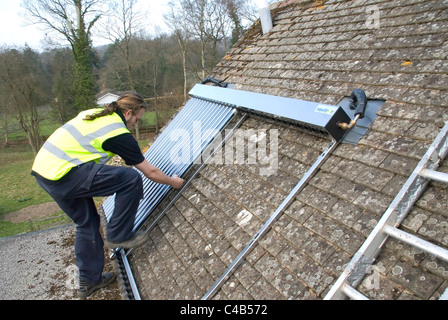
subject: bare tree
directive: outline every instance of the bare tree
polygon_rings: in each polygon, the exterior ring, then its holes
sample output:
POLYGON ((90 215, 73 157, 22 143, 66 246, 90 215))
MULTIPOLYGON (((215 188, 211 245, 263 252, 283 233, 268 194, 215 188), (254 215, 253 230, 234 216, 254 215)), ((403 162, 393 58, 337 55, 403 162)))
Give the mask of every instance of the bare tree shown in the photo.
POLYGON ((132 68, 133 63, 131 57, 131 43, 134 38, 137 31, 138 31, 136 27, 143 18, 142 13, 136 10, 136 5, 139 0, 115 0, 109 4, 109 12, 107 21, 101 24, 103 30, 102 37, 111 41, 119 50, 123 58, 123 62, 125 63, 126 71, 130 90, 135 91, 136 89, 132 68))
MULTIPOLYGON (((171 12, 165 17, 171 29, 178 34, 180 41, 188 35, 199 42, 200 70, 197 71, 198 77, 204 79, 211 71, 218 61, 218 46, 223 44, 222 51, 227 51, 229 47, 228 39, 234 30, 236 32, 233 42, 241 36, 243 28, 241 12, 247 13, 250 4, 249 0, 173 0, 170 4, 171 12)), ((193 46, 190 46, 189 51, 193 50, 193 46)), ((186 50, 184 44, 180 46, 186 50)))
MULTIPOLYGON (((5 148, 9 147, 9 119, 13 112, 11 102, 11 95, 8 84, 0 78, 3 81, 0 81, 0 113, 2 117, 2 124, 4 135, 5 144, 4 145, 5 148)), ((0 49, 0 52, 5 52, 7 49, 0 49)), ((2 53, 0 53, 0 61, 3 61, 2 57, 2 53)), ((0 71, 2 69, 0 64, 0 71)))
POLYGON ((30 21, 43 25, 48 32, 55 33, 70 43, 74 57, 74 88, 76 96, 75 103, 79 109, 85 109, 95 104, 95 83, 93 75, 92 57, 93 53, 91 46, 90 34, 95 24, 101 16, 99 9, 104 0, 23 0, 23 5, 30 21))
POLYGON ((219 0, 222 4, 226 11, 226 14, 232 22, 233 26, 231 33, 232 39, 231 38, 232 45, 235 44, 242 35, 244 30, 242 19, 246 18, 241 14, 248 12, 248 5, 247 0, 219 0))
POLYGON ((189 43, 191 39, 191 34, 187 24, 183 17, 183 12, 179 5, 172 1, 169 4, 169 12, 164 17, 169 27, 172 31, 176 37, 179 46, 182 63, 183 73, 183 88, 184 102, 186 102, 188 97, 187 94, 188 87, 187 80, 188 79, 187 72, 187 52, 189 43))
POLYGON ((10 96, 9 90, 6 89, 7 85, 3 86, 4 83, 3 80, 1 84, 0 82, 0 86, 6 88, 4 89, 0 89, 2 94, 0 94, 2 98, 0 104, 0 113, 2 116, 2 120, 4 135, 5 144, 4 145, 5 148, 9 147, 9 116, 10 118, 12 112, 11 109, 11 104, 9 98, 9 94, 10 96))
POLYGON ((155 113, 155 119, 156 133, 158 133, 160 128, 159 116, 159 108, 158 104, 159 96, 159 88, 161 85, 161 69, 164 65, 163 61, 165 48, 166 48, 165 40, 166 36, 160 35, 148 41, 141 41, 142 43, 137 53, 138 55, 142 61, 143 55, 147 55, 146 61, 144 67, 146 70, 147 77, 146 80, 145 85, 151 87, 154 97, 153 101, 153 105, 155 113))
POLYGON ((14 107, 21 127, 25 132, 30 146, 35 155, 41 146, 41 140, 39 126, 40 120, 37 107, 43 100, 46 90, 46 78, 37 53, 27 47, 21 51, 14 49, 3 51, 0 55, 0 77, 9 94, 9 100, 14 107))
MULTIPOLYGON (((136 91, 136 83, 133 72, 133 64, 131 52, 132 41, 135 39, 135 35, 138 30, 136 27, 143 18, 143 14, 136 9, 136 6, 139 0, 116 0, 109 3, 109 12, 107 21, 102 24, 103 29, 102 36, 114 43, 120 53, 126 69, 127 80, 128 86, 128 90, 136 91)), ((140 125, 138 122, 135 127, 136 137, 138 141, 140 138, 140 125)))
POLYGON ((75 103, 73 93, 73 56, 69 48, 64 48, 47 52, 51 57, 47 62, 47 68, 51 69, 52 79, 52 90, 54 97, 52 97, 60 123, 63 124, 76 115, 75 103))
POLYGON ((97 7, 104 1, 97 0, 23 0, 22 5, 26 11, 28 19, 33 23, 37 23, 43 25, 48 32, 54 31, 65 39, 73 46, 79 36, 77 31, 84 29, 85 33, 90 34, 93 27, 100 17, 101 13, 97 7))
POLYGON ((207 56, 207 48, 212 38, 210 36, 213 32, 215 24, 208 24, 214 14, 215 1, 209 0, 180 0, 179 4, 184 16, 180 18, 184 20, 193 36, 200 41, 200 59, 201 63, 200 78, 205 79, 207 72, 206 64, 207 56))

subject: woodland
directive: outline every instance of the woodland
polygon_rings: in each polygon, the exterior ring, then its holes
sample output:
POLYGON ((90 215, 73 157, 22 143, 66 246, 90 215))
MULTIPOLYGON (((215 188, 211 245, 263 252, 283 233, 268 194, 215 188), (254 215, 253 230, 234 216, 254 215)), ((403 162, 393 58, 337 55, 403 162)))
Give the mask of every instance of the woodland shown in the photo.
POLYGON ((136 91, 147 99, 155 115, 156 131, 160 128, 158 118, 163 110, 180 106, 188 97, 187 93, 192 86, 208 76, 217 63, 257 18, 256 6, 252 0, 173 0, 167 3, 164 19, 169 31, 150 33, 142 27, 145 16, 143 11, 137 10, 138 0, 22 0, 24 16, 31 22, 46 29, 46 49, 39 52, 26 45, 22 47, 0 46, 0 129, 6 149, 10 144, 10 134, 18 127, 35 155, 50 132, 44 129, 43 123, 61 125, 83 110, 94 107, 101 92, 113 92, 136 91), (109 45, 96 46, 92 40, 92 32, 100 33, 102 37, 109 40, 109 45))

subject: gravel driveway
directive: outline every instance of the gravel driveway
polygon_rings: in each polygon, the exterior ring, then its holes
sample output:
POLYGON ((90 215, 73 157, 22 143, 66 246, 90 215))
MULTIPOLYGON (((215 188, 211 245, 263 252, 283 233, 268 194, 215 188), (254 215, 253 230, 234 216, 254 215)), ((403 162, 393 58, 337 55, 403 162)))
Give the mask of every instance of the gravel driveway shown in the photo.
MULTIPOLYGON (((38 232, 0 239, 0 300, 72 300, 77 299, 76 292, 77 278, 75 274, 74 245, 75 226, 69 225, 38 232)), ((118 280, 112 285, 92 295, 88 300, 122 300, 118 280)), ((106 262, 105 271, 113 271, 112 263, 108 259, 108 254, 106 251, 106 262)))

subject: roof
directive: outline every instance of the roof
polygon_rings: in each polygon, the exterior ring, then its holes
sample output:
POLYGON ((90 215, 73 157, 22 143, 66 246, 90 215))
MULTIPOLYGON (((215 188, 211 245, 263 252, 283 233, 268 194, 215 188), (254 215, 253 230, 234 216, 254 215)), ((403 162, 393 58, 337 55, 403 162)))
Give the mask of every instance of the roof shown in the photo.
POLYGON ((119 96, 111 93, 108 93, 104 95, 97 99, 97 103, 100 105, 103 105, 108 104, 115 101, 119 98, 119 96))
POLYGON ((115 101, 120 97, 120 94, 117 92, 112 92, 111 90, 105 89, 96 95, 98 105, 105 105, 115 101))
MULTIPOLYGON (((448 118, 447 106, 448 98, 448 5, 446 1, 401 0, 387 1, 362 0, 356 1, 330 0, 326 1, 285 1, 272 10, 274 29, 262 36, 260 24, 256 24, 245 34, 216 67, 212 76, 232 84, 235 89, 336 105, 354 89, 363 89, 369 99, 385 100, 369 130, 356 145, 340 144, 320 170, 250 254, 245 262, 218 291, 213 299, 323 299, 355 252, 361 246, 448 118)), ((146 245, 134 250, 129 259, 142 299, 199 299, 206 293, 281 203, 328 144, 328 140, 302 131, 294 127, 250 116, 242 125, 243 130, 278 129, 279 160, 276 174, 268 177, 261 175, 257 165, 225 164, 208 164, 151 232, 151 239, 146 245)), ((448 281, 448 263, 394 240, 389 239, 374 265, 381 289, 372 288, 367 277, 358 289, 372 299, 437 299, 446 289, 448 281)), ((403 228, 442 246, 448 247, 448 192, 443 185, 432 183, 402 224, 403 228)), ((442 163, 442 172, 448 170, 442 163)))

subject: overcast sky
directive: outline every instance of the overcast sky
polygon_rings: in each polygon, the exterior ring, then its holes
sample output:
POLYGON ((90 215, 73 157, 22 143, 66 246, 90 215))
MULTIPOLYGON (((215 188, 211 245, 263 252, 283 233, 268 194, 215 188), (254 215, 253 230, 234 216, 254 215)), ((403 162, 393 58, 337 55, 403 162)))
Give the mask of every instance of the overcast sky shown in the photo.
MULTIPOLYGON (((20 0, 0 0, 0 46, 24 46, 26 42, 31 48, 41 51, 43 47, 42 42, 45 32, 39 29, 40 27, 27 25, 27 21, 23 18, 23 9, 20 5, 22 1, 20 0)), ((159 25, 163 26, 163 6, 169 1, 163 0, 141 0, 140 4, 144 6, 143 10, 148 10, 150 17, 149 21, 154 21, 154 25, 159 25)), ((94 46, 104 44, 104 41, 94 37, 93 42, 94 46)), ((149 32, 155 32, 152 27, 148 26, 149 32)))

